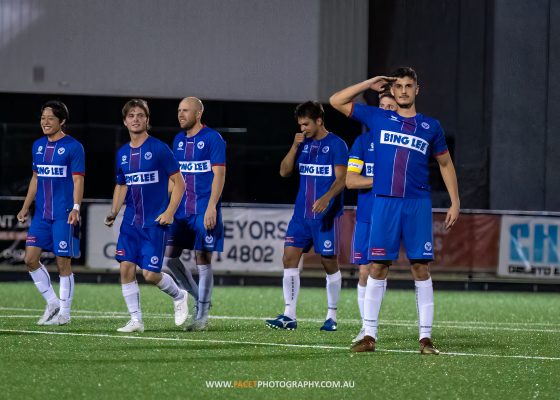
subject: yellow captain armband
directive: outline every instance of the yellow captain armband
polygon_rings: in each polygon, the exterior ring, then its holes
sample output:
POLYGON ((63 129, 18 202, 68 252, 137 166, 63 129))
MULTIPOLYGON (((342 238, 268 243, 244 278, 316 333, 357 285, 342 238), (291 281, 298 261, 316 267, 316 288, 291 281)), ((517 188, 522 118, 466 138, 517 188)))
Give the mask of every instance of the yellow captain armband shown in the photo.
POLYGON ((352 172, 361 173, 364 165, 364 161, 359 159, 351 158, 348 161, 347 172, 352 172))

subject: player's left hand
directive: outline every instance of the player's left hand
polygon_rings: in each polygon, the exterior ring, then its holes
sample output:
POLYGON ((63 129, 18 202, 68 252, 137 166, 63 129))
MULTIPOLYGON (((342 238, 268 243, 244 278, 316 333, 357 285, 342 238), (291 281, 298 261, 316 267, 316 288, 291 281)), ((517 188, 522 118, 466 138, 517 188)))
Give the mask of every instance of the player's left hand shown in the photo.
POLYGON ((328 199, 323 196, 322 196, 314 202, 312 209, 313 213, 321 213, 325 211, 328 207, 329 203, 329 199, 328 199))
POLYGON ((73 225, 75 225, 79 223, 80 217, 79 211, 75 209, 72 209, 68 217, 67 223, 73 225))
POLYGON ((455 224, 459 217, 459 207, 455 205, 451 205, 451 206, 448 211, 445 220, 445 229, 449 230, 455 224))
POLYGON ((173 215, 169 215, 169 213, 165 212, 163 213, 157 217, 155 221, 159 223, 161 225, 169 225, 173 223, 174 219, 173 215))
POLYGON ((216 208, 215 207, 211 207, 209 206, 206 211, 204 215, 204 226, 206 230, 210 230, 215 228, 216 224, 217 214, 216 208))

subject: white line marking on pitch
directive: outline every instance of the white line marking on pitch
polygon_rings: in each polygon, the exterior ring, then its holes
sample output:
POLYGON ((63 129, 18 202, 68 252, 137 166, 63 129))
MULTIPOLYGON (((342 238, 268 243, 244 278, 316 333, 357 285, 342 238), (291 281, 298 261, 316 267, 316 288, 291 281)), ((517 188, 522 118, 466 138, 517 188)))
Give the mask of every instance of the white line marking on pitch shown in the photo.
MULTIPOLYGON (((522 326, 533 326, 537 325, 550 326, 554 327, 559 325, 547 324, 538 324, 520 323, 518 328, 503 326, 499 323, 495 322, 453 321, 436 321, 435 326, 440 329, 457 329, 499 331, 522 332, 549 333, 560 333, 560 329, 525 328, 522 326)), ((129 314, 124 312, 110 312, 83 310, 73 310, 73 318, 78 319, 122 319, 129 318, 129 314), (95 314, 93 315, 78 315, 80 314, 95 314)), ((264 321, 268 317, 227 316, 220 316, 212 315, 208 318, 219 320, 234 320, 257 321, 264 321)), ((417 322, 408 320, 389 320, 380 322, 380 326, 392 326, 417 327, 417 322)), ((45 310, 41 309, 16 308, 0 307, 0 311, 18 311, 41 312, 45 310)), ((174 318, 172 314, 143 313, 143 318, 174 318)), ((0 315, 0 319, 5 318, 39 318, 35 315, 0 315)), ((297 320, 303 322, 320 323, 325 322, 321 319, 301 318, 297 320)), ((341 323, 359 324, 362 320, 354 319, 338 319, 341 323)))
MULTIPOLYGON (((145 336, 113 335, 107 334, 92 334, 65 332, 21 330, 0 329, 0 332, 63 336, 91 337, 100 338, 111 338, 137 340, 162 341, 189 342, 225 344, 237 344, 253 346, 285 347, 292 348, 302 348, 321 349, 342 350, 349 351, 348 347, 339 346, 319 345, 287 344, 264 342, 239 341, 225 340, 174 338, 155 337, 145 336)), ((519 355, 499 355, 470 353, 448 352, 441 352, 439 355, 477 357, 504 358, 508 358, 530 360, 541 360, 560 361, 560 357, 527 356, 519 355)), ((388 349, 376 349, 377 352, 417 354, 419 351, 388 349)))

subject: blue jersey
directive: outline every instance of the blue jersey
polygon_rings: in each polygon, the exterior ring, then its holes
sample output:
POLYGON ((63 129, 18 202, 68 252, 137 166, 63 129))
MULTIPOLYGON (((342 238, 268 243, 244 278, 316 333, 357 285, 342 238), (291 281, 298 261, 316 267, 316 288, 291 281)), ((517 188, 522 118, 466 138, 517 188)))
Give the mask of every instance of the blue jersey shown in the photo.
MULTIPOLYGON (((227 145, 219 133, 212 129, 205 126, 197 134, 191 137, 187 137, 185 132, 181 132, 176 135, 173 144, 173 151, 175 156, 179 163, 181 172, 185 183, 185 192, 176 214, 179 217, 196 214, 204 214, 207 208, 211 193, 212 185, 214 174, 212 170, 212 166, 225 166, 226 160, 225 150, 227 145)), ((219 208, 220 202, 216 207, 219 208)))
MULTIPOLYGON (((374 148, 373 135, 369 132, 364 132, 355 141, 349 153, 348 165, 347 172, 355 172, 368 177, 374 177, 374 148)), ((371 213, 374 196, 371 189, 359 189, 356 213, 356 220, 369 223, 371 218, 371 213)))
POLYGON ((343 196, 342 192, 333 198, 325 212, 321 213, 316 213, 312 211, 313 203, 322 196, 329 190, 336 178, 335 173, 335 166, 346 166, 348 154, 347 146, 344 141, 334 134, 329 132, 326 137, 320 140, 306 139, 299 145, 296 156, 296 167, 300 175, 300 180, 299 189, 295 204, 294 216, 311 219, 333 218, 342 214, 343 210, 343 196))
POLYGON ((395 112, 355 103, 350 117, 368 126, 373 135, 375 147, 375 183, 372 190, 375 194, 397 197, 410 198, 431 198, 430 192, 428 162, 431 155, 438 156, 448 151, 443 130, 440 125, 439 121, 418 113, 415 117, 408 118, 402 117, 395 112))
POLYGON ((126 208, 123 218, 123 224, 134 225, 138 227, 151 227, 159 224, 155 220, 167 207, 169 203, 168 186, 169 177, 179 171, 179 166, 169 147, 161 141, 149 135, 145 142, 138 148, 131 147, 129 142, 118 150, 116 158, 116 180, 119 185, 127 185, 128 189, 125 200, 126 208))
POLYGON ((34 215, 49 220, 67 219, 68 215, 74 204, 73 192, 74 190, 73 175, 85 175, 85 158, 83 146, 72 137, 66 135, 56 141, 50 142, 45 136, 35 141, 32 147, 33 162, 32 167, 37 176, 36 210, 34 215))

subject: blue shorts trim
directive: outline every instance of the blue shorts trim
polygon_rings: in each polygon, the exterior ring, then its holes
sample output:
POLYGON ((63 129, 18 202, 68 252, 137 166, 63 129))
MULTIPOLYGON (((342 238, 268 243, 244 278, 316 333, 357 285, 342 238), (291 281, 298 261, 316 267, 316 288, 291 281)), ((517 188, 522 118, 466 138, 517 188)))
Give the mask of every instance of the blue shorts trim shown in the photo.
POLYGON ((167 227, 161 226, 146 227, 144 228, 126 224, 122 224, 121 227, 116 249, 116 254, 115 259, 120 262, 126 261, 136 264, 142 269, 154 272, 160 272, 162 268, 164 254, 167 236, 167 227))
POLYGON ((293 216, 289 223, 285 238, 284 246, 302 248, 304 253, 308 252, 313 245, 315 253, 327 256, 337 255, 339 251, 338 246, 339 216, 332 219, 309 219, 293 216))
POLYGON ((373 207, 371 230, 369 240, 368 260, 394 260, 398 259, 400 244, 402 239, 408 259, 433 260, 432 217, 431 199, 414 199, 378 196, 375 200, 373 207))
POLYGON ((74 226, 68 223, 66 219, 60 220, 47 220, 40 217, 33 217, 26 239, 26 246, 38 247, 46 251, 52 251, 56 256, 78 258, 80 257, 80 224, 74 226))
POLYGON ((175 218, 174 222, 170 227, 167 241, 167 245, 179 249, 183 249, 196 250, 208 252, 222 252, 224 244, 224 230, 221 212, 218 212, 216 225, 214 229, 208 231, 204 226, 204 214, 193 214, 179 218, 175 218))

